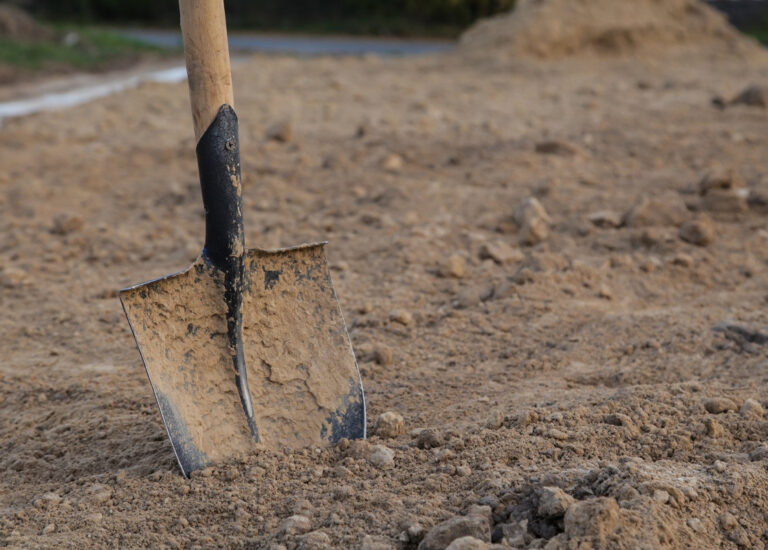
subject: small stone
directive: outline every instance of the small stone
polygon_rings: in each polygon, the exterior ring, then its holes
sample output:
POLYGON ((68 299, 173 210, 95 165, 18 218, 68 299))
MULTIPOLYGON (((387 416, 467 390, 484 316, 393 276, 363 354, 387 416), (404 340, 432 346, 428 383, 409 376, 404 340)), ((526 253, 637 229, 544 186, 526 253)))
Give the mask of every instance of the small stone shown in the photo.
MULTIPOLYGON (((225 481, 230 482, 235 480, 240 477, 241 473, 239 469, 233 466, 231 466, 226 468, 221 471, 221 476, 225 481)), ((166 472, 162 472, 163 476, 166 472)))
POLYGON ((422 525, 417 522, 409 522, 405 527, 405 532, 408 538, 408 542, 413 544, 417 544, 423 539, 426 534, 426 531, 422 525))
POLYGON ((456 467, 455 473, 457 476, 464 477, 471 475, 472 471, 468 466, 465 465, 461 465, 456 467))
POLYGON ((306 499, 298 499, 294 504, 292 509, 292 513, 296 515, 302 515, 308 517, 312 515, 313 508, 311 502, 306 499))
POLYGON ((77 216, 66 214, 60 214, 54 218, 51 232, 58 235, 67 235, 76 231, 82 228, 84 224, 83 219, 77 216))
POLYGON ((723 214, 737 214, 746 212, 749 208, 747 200, 748 194, 740 192, 743 190, 727 189, 710 189, 700 202, 700 210, 723 214))
POLYGON ((466 516, 458 516, 447 520, 439 524, 429 531, 419 545, 417 550, 445 550, 454 540, 464 537, 473 537, 482 541, 490 541, 490 528, 488 519, 479 515, 468 515, 466 516))
POLYGON ((538 515, 545 518, 555 518, 562 517, 566 512, 568 508, 574 501, 573 497, 566 493, 560 487, 542 487, 537 491, 538 497, 538 515))
POLYGON ((549 234, 549 226, 545 220, 538 218, 532 218, 521 227, 519 238, 520 242, 525 245, 532 246, 546 240, 549 234))
POLYGON ((598 497, 591 499, 576 502, 568 508, 565 515, 564 526, 566 535, 572 539, 579 537, 597 537, 603 539, 619 525, 620 519, 619 506, 615 499, 606 497, 598 497))
POLYGON ((357 125, 355 133, 355 137, 361 138, 371 134, 372 130, 372 125, 370 120, 364 120, 357 125))
POLYGON ((331 548, 331 540, 328 534, 322 531, 313 531, 299 537, 299 541, 298 550, 325 550, 331 548))
POLYGON ((321 165, 323 169, 334 170, 341 169, 347 167, 349 164, 348 160, 342 153, 337 151, 338 152, 333 152, 328 155, 324 157, 321 165))
POLYGON ((686 521, 686 525, 695 532, 700 533, 704 532, 704 526, 700 519, 696 518, 691 518, 686 521))
POLYGON ((701 179, 698 185, 698 191, 701 196, 705 195, 712 190, 721 190, 738 189, 744 187, 744 182, 740 175, 735 170, 728 168, 716 167, 707 172, 701 179))
POLYGON ((684 223, 680 228, 678 234, 682 240, 697 246, 705 246, 709 244, 714 240, 715 234, 715 229, 711 220, 707 216, 702 216, 697 219, 684 223))
POLYGON ((736 528, 728 532, 726 536, 729 540, 735 543, 738 548, 749 548, 754 547, 751 541, 749 536, 744 528, 740 527, 736 527, 736 528))
POLYGON ((90 503, 95 504, 103 504, 112 498, 112 489, 104 484, 94 483, 85 490, 85 500, 90 503))
POLYGON ((359 311, 362 314, 367 314, 373 311, 373 305, 371 302, 367 302, 360 306, 359 311))
POLYGON ((266 134, 267 139, 285 143, 292 141, 294 136, 293 126, 290 120, 284 119, 285 120, 278 121, 274 123, 267 129, 266 134))
POLYGON ((386 156, 382 162, 382 167, 386 170, 392 172, 399 172, 403 168, 404 164, 403 158, 397 154, 393 153, 386 156))
POLYGON ((53 533, 56 529, 56 528, 55 524, 47 524, 42 531, 42 534, 45 535, 53 533))
POLYGON ((677 193, 667 193, 658 197, 650 198, 644 198, 637 204, 625 213, 623 220, 624 224, 631 227, 672 226, 678 226, 685 222, 689 217, 689 212, 684 202, 677 193))
POLYGON ((541 203, 535 197, 529 197, 519 204, 515 213, 515 220, 520 228, 519 240, 522 244, 532 246, 541 242, 547 238, 549 233, 549 226, 551 219, 541 203))
POLYGON ((214 471, 213 467, 208 466, 208 467, 203 468, 196 470, 191 473, 191 476, 193 479, 198 478, 204 478, 211 477, 214 471))
POLYGON ((411 313, 406 310, 401 309, 390 312, 389 317, 390 321, 398 323, 404 326, 407 326, 413 323, 413 317, 411 313))
POLYGON ((524 254, 517 248, 512 247, 501 241, 493 241, 495 242, 486 243, 481 246, 479 253, 480 260, 490 259, 500 265, 521 262, 525 258, 524 254))
POLYGON ((62 497, 56 493, 52 492, 44 494, 40 497, 34 501, 35 506, 40 509, 44 509, 45 510, 54 508, 60 504, 62 500, 62 497))
POLYGON ((503 425, 504 417, 503 413, 497 409, 496 411, 492 412, 487 421, 486 422, 485 426, 490 429, 499 429, 503 425))
POLYGON ((495 289, 492 287, 468 286, 461 289, 456 297, 454 304, 459 309, 465 309, 474 307, 493 296, 495 289))
POLYGON ((633 242, 638 243, 646 247, 652 247, 660 243, 664 238, 664 236, 660 230, 654 227, 646 227, 639 234, 632 237, 633 242))
POLYGON ((483 518, 490 524, 492 520, 492 510, 490 506, 485 504, 474 504, 469 507, 467 512, 467 516, 483 518))
POLYGON ((725 430, 721 424, 712 418, 708 418, 705 422, 705 427, 707 435, 712 438, 719 438, 725 435, 725 430))
POLYGON ((597 227, 604 228, 616 228, 620 226, 622 222, 621 215, 616 212, 608 210, 603 210, 592 213, 588 216, 588 220, 597 227))
POLYGON ((435 430, 427 428, 419 431, 416 437, 416 446, 422 449, 429 449, 439 447, 443 444, 442 438, 435 430))
POLYGON ((148 477, 150 481, 156 482, 161 480, 164 474, 164 472, 160 470, 159 470, 150 474, 148 477))
POLYGON ((404 434, 405 432, 405 425, 403 417, 399 414, 390 410, 379 415, 376 420, 374 427, 374 434, 385 439, 394 438, 404 434))
POLYGON ((726 107, 728 103, 723 97, 719 95, 716 95, 712 97, 711 102, 712 106, 720 110, 724 110, 726 107))
POLYGON ((720 473, 724 473, 727 469, 727 463, 724 462, 719 460, 716 460, 713 465, 714 468, 716 472, 720 473))
POLYGON ((763 417, 764 411, 763 407, 760 403, 753 399, 747 399, 742 405, 740 409, 739 408, 739 413, 742 417, 750 419, 759 419, 763 417))
POLYGON ((754 461, 768 460, 768 445, 762 444, 749 453, 749 457, 751 461, 756 462, 754 461))
POLYGON ((601 284, 599 288, 597 293, 598 297, 606 300, 610 300, 613 298, 613 294, 610 288, 605 284, 601 284))
POLYGON ((639 264, 639 268, 644 272, 649 273, 653 273, 658 269, 662 267, 662 262, 658 257, 654 256, 650 256, 639 264))
POLYGON ((495 543, 499 543, 503 540, 513 547, 525 547, 526 543, 526 536, 528 535, 527 520, 499 524, 494 527, 491 537, 491 541, 495 543))
POLYGON ((576 146, 568 142, 557 140, 548 140, 537 143, 535 146, 536 153, 563 156, 572 156, 580 154, 580 149, 576 146))
POLYGON ((554 439, 563 441, 569 439, 569 435, 565 432, 556 428, 552 428, 547 431, 547 436, 554 439))
POLYGON ((457 254, 455 254, 450 256, 441 270, 441 273, 446 277, 450 277, 459 279, 464 277, 466 272, 466 263, 463 257, 457 254))
POLYGON ((281 532, 287 535, 298 535, 306 533, 311 530, 311 522, 309 518, 305 516, 297 514, 289 517, 283 521, 280 528, 281 532))
POLYGON ((725 512, 718 516, 718 521, 722 529, 728 531, 738 527, 738 520, 734 515, 729 512, 725 512))
POLYGON ((382 366, 390 366, 393 362, 393 352, 387 345, 379 344, 374 347, 373 354, 374 361, 378 364, 382 366))
POLYGON ((672 264, 678 266, 687 268, 692 267, 694 263, 694 259, 690 255, 682 253, 679 253, 674 256, 672 260, 672 264))
POLYGON ((368 461, 376 467, 383 470, 392 469, 394 466, 394 460, 395 452, 391 449, 383 445, 374 445, 368 461))
POLYGON ((670 496, 668 492, 662 489, 654 489, 652 495, 652 499, 657 502, 661 504, 665 504, 669 502, 670 496))
POLYGON ((624 483, 612 493, 614 497, 619 503, 627 501, 631 501, 639 496, 638 490, 628 483, 624 483))
POLYGON ((764 108, 768 107, 768 87, 756 85, 751 85, 743 90, 728 103, 731 105, 737 105, 739 104, 754 107, 759 107, 764 108))
POLYGON ((703 404, 707 412, 714 414, 720 414, 736 410, 736 404, 730 399, 723 397, 715 397, 713 398, 709 398, 704 400, 703 404))
POLYGON ((635 423, 628 415, 620 413, 614 413, 606 417, 605 422, 615 426, 623 426, 630 437, 637 437, 640 433, 635 423))
POLYGON ((394 550, 392 545, 386 541, 382 539, 377 537, 375 538, 367 534, 363 539, 360 545, 360 550, 394 550))
POLYGON ((462 537, 455 540, 448 545, 445 550, 486 550, 489 546, 483 541, 471 536, 465 536, 467 537, 462 537))
POLYGON ((18 287, 23 285, 29 281, 29 276, 27 271, 11 266, 0 267, 0 286, 10 288, 18 287))
MULTIPOLYGON (((88 521, 92 523, 100 523, 103 519, 103 514, 99 512, 89 514, 84 518, 88 521)), ((188 527, 188 523, 187 521, 187 525, 188 527)))

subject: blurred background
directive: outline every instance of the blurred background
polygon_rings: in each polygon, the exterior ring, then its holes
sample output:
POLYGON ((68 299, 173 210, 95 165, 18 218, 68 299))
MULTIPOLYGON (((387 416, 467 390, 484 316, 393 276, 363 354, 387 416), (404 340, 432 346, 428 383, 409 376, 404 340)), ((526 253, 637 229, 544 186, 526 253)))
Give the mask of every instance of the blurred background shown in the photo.
MULTIPOLYGON (((514 6, 514 0, 301 0, 287 2, 283 0, 227 0, 228 23, 234 28, 274 31, 301 31, 390 35, 454 36, 478 18, 509 10, 514 6)), ((137 24, 173 27, 178 21, 178 2, 174 0, 78 0, 68 1, 46 0, 22 0, 13 3, 37 16, 51 20, 86 23, 137 24)))
MULTIPOLYGON (((385 54, 394 55, 428 53, 452 48, 458 36, 479 19, 514 10, 515 0, 296 0, 289 2, 278 0, 227 0, 228 23, 231 30, 231 47, 235 50, 295 53, 301 55, 324 54, 385 54)), ((13 0, 0 3, 0 85, 27 81, 50 75, 104 71, 129 68, 141 62, 169 61, 180 58, 181 41, 178 29, 178 6, 176 0, 69 0, 13 0)), ((768 42, 768 2, 761 0, 712 0, 707 3, 723 12, 736 27, 764 42, 768 42)))

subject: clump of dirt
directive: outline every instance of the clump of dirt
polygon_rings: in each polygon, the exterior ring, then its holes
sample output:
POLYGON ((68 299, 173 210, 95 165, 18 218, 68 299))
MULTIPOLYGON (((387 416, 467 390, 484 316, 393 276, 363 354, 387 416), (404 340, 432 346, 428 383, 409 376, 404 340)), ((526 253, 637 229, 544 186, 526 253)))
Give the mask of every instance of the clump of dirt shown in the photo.
POLYGON ((30 15, 18 7, 8 4, 0 4, 0 38, 5 38, 18 39, 30 41, 35 40, 49 40, 53 38, 55 34, 52 30, 45 27, 36 22, 30 15))
POLYGON ((718 53, 745 54, 758 51, 758 46, 729 25, 723 16, 699 0, 521 0, 513 12, 479 22, 461 37, 460 51, 471 56, 484 56, 511 59, 527 57, 543 59, 555 59, 579 54, 620 55, 665 51, 693 46, 710 49, 718 53))

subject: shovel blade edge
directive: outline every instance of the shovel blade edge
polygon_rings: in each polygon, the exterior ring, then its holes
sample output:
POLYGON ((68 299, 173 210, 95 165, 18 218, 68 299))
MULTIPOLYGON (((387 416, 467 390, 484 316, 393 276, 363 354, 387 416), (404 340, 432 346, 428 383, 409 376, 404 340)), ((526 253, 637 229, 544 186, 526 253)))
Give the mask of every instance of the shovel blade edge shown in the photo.
POLYGON ((186 271, 123 290, 119 295, 138 347, 176 457, 184 474, 220 461, 249 454, 255 449, 277 449, 332 445, 341 438, 364 438, 366 422, 365 401, 359 372, 321 243, 271 251, 250 249, 245 256, 246 282, 243 297, 243 347, 257 434, 251 432, 239 398, 228 340, 223 273, 200 258, 186 271))

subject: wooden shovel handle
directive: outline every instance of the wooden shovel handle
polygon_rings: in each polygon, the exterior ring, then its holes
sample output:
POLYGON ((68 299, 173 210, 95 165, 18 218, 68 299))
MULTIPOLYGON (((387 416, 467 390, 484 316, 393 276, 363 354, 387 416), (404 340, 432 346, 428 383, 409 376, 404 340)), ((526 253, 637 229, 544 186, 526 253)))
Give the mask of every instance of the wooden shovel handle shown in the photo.
POLYGON ((183 39, 195 135, 197 141, 216 116, 219 109, 223 104, 234 105, 224 5, 223 0, 179 0, 181 27, 183 39))

